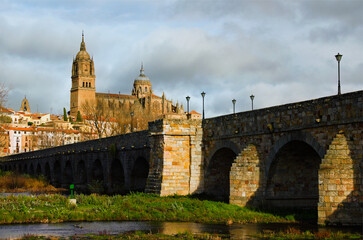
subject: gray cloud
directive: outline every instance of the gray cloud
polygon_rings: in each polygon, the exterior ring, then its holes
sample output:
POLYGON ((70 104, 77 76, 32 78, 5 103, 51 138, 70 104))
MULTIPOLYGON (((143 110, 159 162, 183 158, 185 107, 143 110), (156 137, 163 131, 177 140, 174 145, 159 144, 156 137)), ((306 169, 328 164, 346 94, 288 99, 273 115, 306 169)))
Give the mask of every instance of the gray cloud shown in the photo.
POLYGON ((191 96, 191 108, 200 111, 202 102, 200 92, 206 91, 206 113, 208 117, 232 112, 232 98, 237 99, 237 111, 250 110, 250 95, 255 94, 255 106, 259 108, 273 105, 336 94, 336 63, 334 56, 339 50, 343 54, 342 71, 342 92, 362 89, 362 59, 357 53, 363 50, 360 42, 361 32, 360 2, 302 1, 289 2, 285 1, 188 1, 184 0, 166 1, 131 1, 91 1, 43 1, 27 2, 1 1, 0 9, 0 79, 11 88, 8 105, 17 109, 24 95, 28 96, 33 112, 37 105, 40 111, 61 113, 63 107, 69 107, 70 77, 72 58, 78 51, 81 38, 81 30, 85 29, 87 51, 94 57, 96 72, 96 83, 97 91, 129 94, 143 60, 146 73, 152 81, 154 92, 160 96, 164 91, 166 96, 185 105, 185 96, 191 96))

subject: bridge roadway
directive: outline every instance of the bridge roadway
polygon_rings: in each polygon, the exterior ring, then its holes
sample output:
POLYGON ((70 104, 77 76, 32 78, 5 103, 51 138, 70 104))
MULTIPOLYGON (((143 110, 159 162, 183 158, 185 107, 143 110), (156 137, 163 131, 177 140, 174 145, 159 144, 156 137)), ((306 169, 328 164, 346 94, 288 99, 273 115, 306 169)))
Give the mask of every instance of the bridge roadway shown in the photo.
POLYGON ((98 182, 103 184, 104 190, 110 193, 136 190, 156 193, 160 195, 205 193, 241 206, 312 208, 318 212, 318 224, 329 224, 361 225, 363 212, 363 90, 350 93, 233 114, 203 120, 191 119, 177 119, 171 115, 151 123, 146 131, 95 140, 38 151, 1 157, 1 168, 7 170, 16 170, 27 173, 45 175, 54 185, 63 186, 74 183, 78 189, 86 190, 88 184, 98 182))

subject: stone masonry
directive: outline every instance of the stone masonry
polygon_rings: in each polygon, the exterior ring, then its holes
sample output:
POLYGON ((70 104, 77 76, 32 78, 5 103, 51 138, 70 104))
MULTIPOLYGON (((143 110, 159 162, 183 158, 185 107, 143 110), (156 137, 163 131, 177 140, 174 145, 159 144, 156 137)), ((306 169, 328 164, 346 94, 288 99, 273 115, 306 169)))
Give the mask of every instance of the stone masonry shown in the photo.
POLYGON ((2 169, 20 171, 35 174, 43 174, 53 181, 65 184, 71 175, 80 183, 87 183, 96 177, 104 179, 107 189, 115 185, 114 180, 125 185, 126 189, 132 189, 133 176, 137 176, 137 181, 146 183, 144 188, 146 192, 155 193, 163 196, 177 194, 183 195, 204 192, 215 195, 220 199, 229 199, 230 203, 241 206, 274 207, 284 206, 313 209, 318 212, 318 224, 363 225, 363 91, 349 93, 301 102, 227 115, 203 120, 195 119, 175 119, 167 117, 150 123, 147 131, 139 132, 38 151, 13 155, 1 158, 0 165, 2 169), (134 173, 138 169, 149 169, 147 177, 134 173), (139 167, 136 162, 145 164, 139 167))

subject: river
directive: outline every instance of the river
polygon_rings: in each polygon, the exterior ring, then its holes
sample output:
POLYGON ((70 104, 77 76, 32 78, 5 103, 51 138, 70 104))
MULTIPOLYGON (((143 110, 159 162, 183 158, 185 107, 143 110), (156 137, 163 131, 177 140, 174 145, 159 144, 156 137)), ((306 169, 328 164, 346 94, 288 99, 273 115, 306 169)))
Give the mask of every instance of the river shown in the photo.
POLYGON ((102 232, 105 232, 109 234, 117 234, 132 231, 140 231, 156 233, 173 234, 181 233, 187 231, 193 233, 214 233, 227 234, 233 239, 250 239, 249 235, 257 233, 263 230, 272 230, 276 231, 285 229, 290 226, 303 230, 318 231, 326 230, 335 231, 339 231, 355 233, 361 233, 360 228, 329 228, 317 227, 316 225, 282 224, 236 224, 226 225, 206 224, 186 222, 152 222, 132 221, 118 222, 112 221, 110 222, 74 222, 47 224, 22 224, 0 225, 0 235, 1 239, 12 239, 21 237, 27 234, 32 234, 46 236, 62 236, 64 237, 79 234, 85 234, 89 233, 98 234, 102 232))

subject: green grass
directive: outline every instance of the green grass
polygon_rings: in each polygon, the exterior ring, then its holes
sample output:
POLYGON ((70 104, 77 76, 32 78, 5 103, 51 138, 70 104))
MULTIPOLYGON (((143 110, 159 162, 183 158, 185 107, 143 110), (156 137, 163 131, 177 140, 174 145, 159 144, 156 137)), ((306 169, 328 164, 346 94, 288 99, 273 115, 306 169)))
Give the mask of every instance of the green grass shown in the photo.
POLYGON ((357 233, 353 234, 354 233, 345 233, 338 231, 339 232, 323 231, 314 232, 308 231, 302 231, 298 229, 291 227, 290 227, 284 231, 281 231, 277 232, 273 231, 263 232, 258 234, 252 235, 258 239, 266 239, 277 240, 294 239, 292 240, 299 239, 323 239, 327 240, 334 239, 362 239, 363 236, 357 233))
POLYGON ((76 195, 77 202, 77 206, 70 205, 66 197, 58 194, 31 196, 9 196, 0 198, 0 224, 23 223, 39 223, 71 221, 112 221, 116 220, 145 221, 175 221, 226 224, 235 223, 270 223, 295 222, 290 217, 285 217, 224 203, 205 200, 201 200, 186 196, 177 196, 161 197, 152 194, 136 193, 123 196, 119 195, 112 196, 98 195, 93 194, 89 195, 76 195))
POLYGON ((106 232, 101 232, 98 234, 91 234, 79 235, 68 237, 56 237, 52 236, 50 237, 31 235, 27 235, 20 239, 25 240, 61 240, 87 239, 110 240, 128 240, 132 239, 149 240, 172 240, 176 239, 195 240, 215 240, 226 239, 229 237, 224 235, 218 234, 210 234, 206 233, 200 234, 194 234, 186 232, 185 233, 181 233, 174 235, 169 235, 158 233, 153 234, 151 233, 147 233, 136 231, 137 232, 132 232, 121 234, 115 235, 111 235, 106 232))

